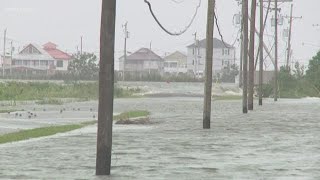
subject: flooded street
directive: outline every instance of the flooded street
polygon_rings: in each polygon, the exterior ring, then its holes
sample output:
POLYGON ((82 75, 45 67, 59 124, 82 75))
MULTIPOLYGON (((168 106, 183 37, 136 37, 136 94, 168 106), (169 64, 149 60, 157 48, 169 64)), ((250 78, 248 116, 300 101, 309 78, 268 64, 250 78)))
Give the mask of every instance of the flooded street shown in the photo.
MULTIPOLYGON (((202 109, 203 99, 198 97, 170 97, 166 98, 147 98, 115 99, 115 112, 119 113, 128 110, 141 109, 151 111, 152 125, 114 125, 114 132, 112 162, 112 177, 94 177, 95 171, 96 139, 96 126, 91 126, 64 134, 58 134, 54 136, 0 145, 0 179, 143 179, 147 180, 152 179, 320 179, 320 99, 281 100, 275 104, 272 100, 265 100, 264 108, 255 106, 255 111, 243 116, 241 112, 241 101, 213 101, 212 130, 202 130, 202 109)), ((59 106, 51 106, 36 119, 32 120, 33 127, 45 122, 56 124, 61 124, 91 120, 94 113, 88 110, 92 108, 97 109, 97 102, 67 103, 68 108, 82 108, 79 112, 70 111, 63 115, 57 114, 59 106)), ((6 115, 0 119, 2 128, 7 123, 16 118, 6 115)), ((30 125, 26 120, 20 121, 20 126, 30 125)))

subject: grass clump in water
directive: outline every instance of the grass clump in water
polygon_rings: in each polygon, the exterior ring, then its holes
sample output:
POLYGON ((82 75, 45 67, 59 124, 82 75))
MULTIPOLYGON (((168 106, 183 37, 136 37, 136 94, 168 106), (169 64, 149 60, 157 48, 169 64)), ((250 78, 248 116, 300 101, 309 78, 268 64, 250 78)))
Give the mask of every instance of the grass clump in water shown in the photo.
POLYGON ((137 111, 132 111, 124 112, 118 115, 114 116, 114 120, 118 120, 127 119, 141 117, 149 116, 150 114, 150 112, 145 110, 135 110, 137 111))
POLYGON ((242 96, 231 95, 227 95, 225 96, 213 96, 213 100, 241 100, 242 98, 242 96))

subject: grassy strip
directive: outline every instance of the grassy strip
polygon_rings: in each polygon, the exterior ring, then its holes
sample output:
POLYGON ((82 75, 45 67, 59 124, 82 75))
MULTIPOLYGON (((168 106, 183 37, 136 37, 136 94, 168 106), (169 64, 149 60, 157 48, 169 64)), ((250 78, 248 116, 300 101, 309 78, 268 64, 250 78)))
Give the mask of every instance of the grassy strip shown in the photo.
MULTIPOLYGON (((86 126, 95 124, 98 121, 88 121, 80 124, 64 125, 45 127, 21 131, 2 135, 0 135, 0 144, 2 144, 12 142, 25 140, 29 139, 42 137, 54 135, 58 133, 63 133, 82 128, 86 126)), ((132 118, 146 116, 150 115, 150 112, 146 111, 130 111, 122 113, 120 115, 114 116, 114 120, 118 120, 126 118, 132 118)))
POLYGON ((0 136, 0 144, 11 142, 19 141, 24 140, 35 138, 43 137, 46 136, 50 136, 58 133, 62 133, 70 131, 84 127, 90 124, 92 124, 92 122, 88 123, 77 124, 69 125, 64 125, 45 127, 27 130, 1 135, 0 136))
POLYGON ((115 116, 114 117, 113 119, 115 120, 128 119, 133 118, 142 117, 150 115, 150 112, 149 111, 141 110, 137 110, 135 111, 131 111, 125 112, 115 116))
MULTIPOLYGON (((72 98, 79 99, 94 100, 98 99, 98 93, 99 85, 97 82, 91 83, 83 83, 61 84, 50 83, 36 82, 5 82, 0 84, 0 100, 12 101, 12 104, 16 104, 16 101, 31 100, 55 99, 60 98, 72 98)), ((115 85, 114 92, 114 96, 117 98, 127 97, 131 97, 138 93, 140 93, 142 90, 138 88, 125 88, 115 85)))
POLYGON ((23 111, 21 110, 13 109, 7 110, 9 109, 3 109, 5 110, 0 110, 0 113, 9 113, 19 111, 23 111))
POLYGON ((241 100, 242 98, 242 96, 230 95, 226 95, 228 96, 213 96, 213 100, 241 100))

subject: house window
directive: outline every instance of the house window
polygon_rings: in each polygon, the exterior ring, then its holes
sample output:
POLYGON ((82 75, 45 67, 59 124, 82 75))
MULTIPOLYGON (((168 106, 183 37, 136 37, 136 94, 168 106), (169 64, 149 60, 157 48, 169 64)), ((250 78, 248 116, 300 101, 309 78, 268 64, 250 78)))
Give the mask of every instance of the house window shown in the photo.
POLYGON ((63 62, 64 61, 61 60, 57 61, 57 67, 63 67, 63 62))
POLYGON ((224 55, 224 49, 222 49, 222 55, 224 55))
POLYGON ((176 68, 177 66, 177 62, 173 62, 171 63, 170 64, 171 69, 172 68, 176 68))
POLYGON ((48 61, 41 61, 40 64, 42 66, 48 66, 48 61))

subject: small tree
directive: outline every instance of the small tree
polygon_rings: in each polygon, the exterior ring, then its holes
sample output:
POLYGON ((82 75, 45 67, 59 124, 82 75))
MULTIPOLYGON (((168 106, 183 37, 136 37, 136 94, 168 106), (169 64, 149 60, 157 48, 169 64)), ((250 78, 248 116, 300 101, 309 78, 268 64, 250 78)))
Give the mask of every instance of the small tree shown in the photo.
POLYGON ((235 78, 239 73, 239 68, 236 64, 232 64, 234 65, 229 66, 222 71, 221 82, 228 82, 233 83, 235 82, 235 78))
POLYGON ((92 53, 85 53, 81 54, 79 53, 74 55, 74 60, 70 63, 69 68, 69 73, 73 78, 75 80, 90 80, 97 79, 99 70, 99 64, 98 64, 96 55, 92 53))
POLYGON ((293 70, 295 78, 299 80, 303 78, 304 74, 304 71, 305 69, 303 65, 299 65, 301 64, 298 62, 296 62, 295 65, 295 69, 293 70))

